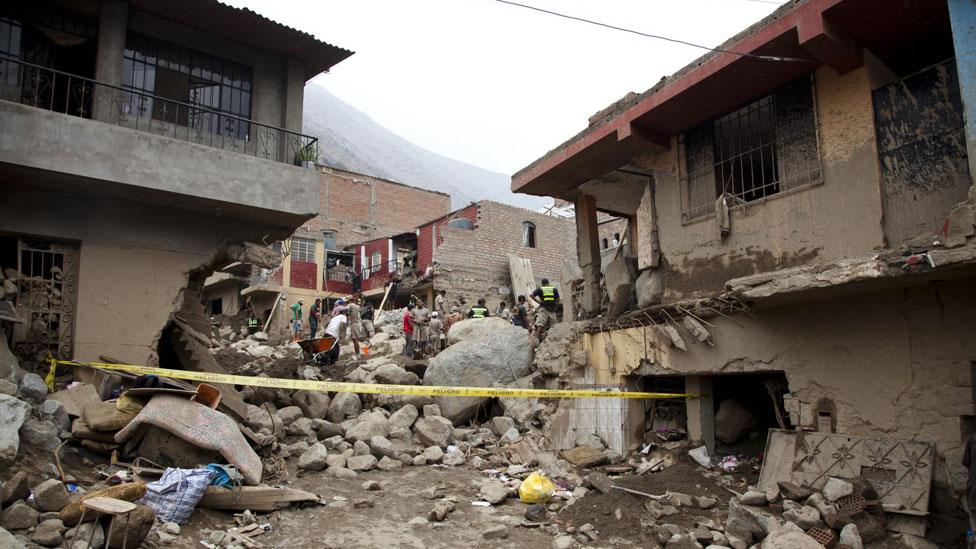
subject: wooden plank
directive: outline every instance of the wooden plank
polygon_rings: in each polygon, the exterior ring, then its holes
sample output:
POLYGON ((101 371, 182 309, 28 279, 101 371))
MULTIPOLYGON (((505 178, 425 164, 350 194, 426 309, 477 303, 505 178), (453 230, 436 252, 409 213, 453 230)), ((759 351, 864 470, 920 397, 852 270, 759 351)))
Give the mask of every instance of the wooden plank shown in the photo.
POLYGON ((530 311, 537 307, 537 304, 529 297, 536 288, 536 284, 532 269, 531 260, 526 258, 521 258, 514 254, 508 254, 509 266, 510 274, 512 282, 512 290, 515 300, 520 295, 526 295, 526 306, 530 311))
POLYGON ((203 508, 225 510, 269 512, 284 508, 294 503, 321 503, 320 497, 312 493, 294 489, 265 486, 244 486, 232 489, 209 486, 197 506, 203 508))

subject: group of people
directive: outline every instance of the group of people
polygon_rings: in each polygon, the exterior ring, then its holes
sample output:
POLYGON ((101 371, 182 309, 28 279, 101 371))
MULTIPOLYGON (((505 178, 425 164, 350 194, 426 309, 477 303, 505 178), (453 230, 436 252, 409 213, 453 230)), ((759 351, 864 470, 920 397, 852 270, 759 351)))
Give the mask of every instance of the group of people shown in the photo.
MULTIPOLYGON (((333 338, 337 342, 348 335, 358 356, 361 352, 360 341, 367 341, 375 334, 373 305, 359 294, 345 299, 337 299, 329 312, 324 312, 328 305, 328 300, 316 299, 308 311, 308 338, 313 339, 319 337, 319 327, 324 324, 323 335, 333 338)), ((303 312, 304 300, 300 299, 291 306, 293 340, 297 341, 303 337, 303 312)), ((326 363, 334 363, 339 353, 339 344, 334 344, 326 358, 326 363)))
MULTIPOLYGON (((433 310, 428 309, 425 302, 412 296, 403 317, 403 329, 406 341, 402 354, 411 358, 419 356, 436 356, 446 345, 446 335, 453 324, 464 318, 457 306, 451 307, 450 313, 447 312, 446 291, 441 289, 435 296, 433 310)), ((542 341, 551 325, 556 322, 560 300, 558 289, 544 278, 539 286, 529 296, 519 295, 514 308, 509 310, 502 301, 496 310, 495 315, 534 333, 537 341, 542 341), (535 303, 533 319, 528 304, 528 298, 535 303)), ((466 317, 470 319, 486 318, 492 316, 484 298, 480 298, 467 312, 466 317)))

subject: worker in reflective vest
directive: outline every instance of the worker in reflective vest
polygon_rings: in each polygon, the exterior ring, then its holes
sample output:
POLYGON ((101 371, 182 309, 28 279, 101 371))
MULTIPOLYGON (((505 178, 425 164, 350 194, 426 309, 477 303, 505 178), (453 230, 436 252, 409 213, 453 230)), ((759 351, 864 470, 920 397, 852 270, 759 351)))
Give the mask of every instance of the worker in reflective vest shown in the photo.
POLYGON ((468 313, 467 318, 485 318, 490 316, 488 308, 486 306, 484 297, 478 300, 478 301, 476 306, 471 308, 468 313))
POLYGON ((558 289, 550 284, 548 279, 544 278, 541 281, 541 286, 535 289, 531 296, 533 300, 540 305, 537 309, 536 313, 535 328, 537 339, 541 342, 544 337, 545 333, 552 324, 559 321, 556 316, 560 299, 558 289))
POLYGON ((255 315, 254 316, 253 311, 249 316, 247 320, 247 328, 249 334, 253 334, 259 331, 259 322, 255 315))

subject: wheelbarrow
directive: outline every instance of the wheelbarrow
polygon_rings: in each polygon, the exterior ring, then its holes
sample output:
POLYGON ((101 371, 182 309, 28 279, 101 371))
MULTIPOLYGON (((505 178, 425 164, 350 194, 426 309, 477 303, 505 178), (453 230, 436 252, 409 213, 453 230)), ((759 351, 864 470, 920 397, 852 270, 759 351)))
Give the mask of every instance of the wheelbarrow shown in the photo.
POLYGON ((303 361, 308 362, 313 361, 318 364, 327 364, 327 354, 339 343, 336 338, 327 335, 323 337, 297 341, 303 352, 303 361))

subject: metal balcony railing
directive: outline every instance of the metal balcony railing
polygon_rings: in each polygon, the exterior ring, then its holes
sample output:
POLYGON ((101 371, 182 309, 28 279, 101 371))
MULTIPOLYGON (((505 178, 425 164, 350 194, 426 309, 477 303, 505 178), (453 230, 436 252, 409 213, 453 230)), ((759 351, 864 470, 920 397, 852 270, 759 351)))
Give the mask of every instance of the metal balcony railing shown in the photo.
POLYGON ((291 164, 299 164, 300 160, 318 156, 307 152, 317 152, 317 138, 214 110, 201 105, 169 99, 148 93, 113 85, 30 63, 0 54, 0 99, 11 101, 54 112, 90 119, 265 159, 291 164))

